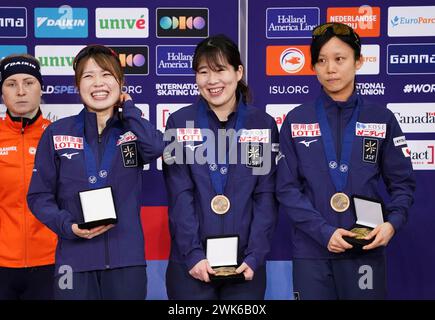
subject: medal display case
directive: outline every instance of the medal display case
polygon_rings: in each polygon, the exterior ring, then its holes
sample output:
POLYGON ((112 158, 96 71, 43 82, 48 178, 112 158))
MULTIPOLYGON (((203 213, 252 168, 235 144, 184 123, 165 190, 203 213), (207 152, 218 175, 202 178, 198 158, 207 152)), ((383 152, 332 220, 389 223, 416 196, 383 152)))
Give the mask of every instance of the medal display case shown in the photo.
POLYGON ((372 230, 385 221, 385 212, 383 203, 381 201, 353 194, 352 199, 356 217, 356 224, 349 230, 359 235, 355 237, 350 237, 344 236, 343 239, 354 247, 351 250, 358 252, 364 252, 363 247, 373 242, 374 238, 368 240, 364 239, 372 230))
POLYGON ((239 235, 229 235, 225 236, 208 237, 206 240, 206 256, 210 265, 216 273, 215 275, 210 275, 211 281, 232 281, 239 282, 245 281, 243 273, 239 274, 235 272, 238 266, 237 260, 238 254, 238 249, 239 235))
POLYGON ((83 215, 83 223, 78 224, 79 229, 90 229, 99 226, 113 224, 117 224, 117 216, 111 187, 102 187, 104 188, 93 189, 79 192, 79 196, 83 215))

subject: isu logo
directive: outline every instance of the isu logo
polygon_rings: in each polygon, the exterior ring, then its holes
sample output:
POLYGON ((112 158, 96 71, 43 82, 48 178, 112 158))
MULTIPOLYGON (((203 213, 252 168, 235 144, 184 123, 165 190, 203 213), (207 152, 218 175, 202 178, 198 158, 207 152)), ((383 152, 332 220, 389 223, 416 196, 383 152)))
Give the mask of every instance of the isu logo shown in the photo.
POLYGON ((298 72, 304 67, 305 63, 305 57, 302 51, 296 48, 290 48, 283 51, 280 57, 280 63, 283 70, 289 73, 296 73, 298 72))

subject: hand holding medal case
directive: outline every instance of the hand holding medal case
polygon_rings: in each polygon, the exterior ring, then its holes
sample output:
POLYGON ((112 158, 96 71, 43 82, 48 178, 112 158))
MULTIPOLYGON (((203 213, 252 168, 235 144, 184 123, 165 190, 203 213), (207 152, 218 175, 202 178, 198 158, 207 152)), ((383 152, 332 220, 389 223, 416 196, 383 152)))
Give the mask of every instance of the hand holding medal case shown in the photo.
POLYGON ((238 247, 239 235, 229 235, 225 236, 207 237, 206 242, 206 256, 210 265, 216 273, 215 275, 210 274, 210 281, 216 281, 223 280, 227 281, 242 282, 244 281, 244 277, 243 273, 236 273, 237 266, 238 247))
POLYGON ((364 239, 375 227, 383 223, 384 223, 384 215, 385 210, 382 202, 377 200, 357 195, 353 195, 352 198, 355 211, 356 218, 356 222, 350 231, 359 234, 355 237, 350 237, 344 236, 343 238, 346 242, 350 243, 353 247, 351 250, 358 252, 365 252, 362 247, 371 243, 374 239, 374 237, 369 240, 364 239))

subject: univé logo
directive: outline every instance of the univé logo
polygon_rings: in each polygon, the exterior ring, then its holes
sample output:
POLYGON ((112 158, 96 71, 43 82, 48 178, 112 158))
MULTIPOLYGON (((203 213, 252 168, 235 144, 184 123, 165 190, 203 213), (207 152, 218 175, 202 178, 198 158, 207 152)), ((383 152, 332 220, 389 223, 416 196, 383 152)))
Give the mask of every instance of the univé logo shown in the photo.
POLYGON ((157 8, 156 14, 157 32, 157 37, 208 37, 208 9, 204 8, 157 8))
POLYGON ((310 60, 309 46, 268 46, 266 49, 266 75, 315 75, 314 71, 311 69, 310 60))

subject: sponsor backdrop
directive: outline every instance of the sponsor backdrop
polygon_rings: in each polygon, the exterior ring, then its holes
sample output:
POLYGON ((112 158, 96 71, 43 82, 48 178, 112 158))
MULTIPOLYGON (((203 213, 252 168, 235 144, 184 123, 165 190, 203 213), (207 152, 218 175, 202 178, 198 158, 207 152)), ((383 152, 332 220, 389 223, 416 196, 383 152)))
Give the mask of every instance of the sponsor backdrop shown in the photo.
MULTIPOLYGON (((410 213, 408 225, 393 239, 388 248, 388 279, 389 297, 395 299, 435 299, 435 259, 430 236, 435 226, 435 200, 431 186, 435 180, 435 6, 428 1, 414 0, 411 7, 408 1, 374 1, 369 8, 361 1, 262 1, 234 0, 212 1, 176 0, 142 1, 132 0, 123 5, 113 0, 91 2, 79 0, 72 2, 42 0, 37 2, 4 0, 0 6, 0 58, 12 53, 27 52, 36 56, 41 63, 44 78, 43 113, 53 121, 79 112, 82 108, 73 80, 72 61, 77 52, 87 44, 96 43, 108 45, 117 52, 127 75, 124 91, 130 93, 147 118, 163 131, 169 114, 195 101, 198 93, 191 67, 191 61, 195 45, 210 34, 225 33, 239 43, 247 68, 247 78, 254 95, 254 104, 272 115, 280 127, 288 111, 315 97, 320 89, 310 65, 309 47, 311 30, 320 23, 335 21, 349 24, 356 29, 362 38, 365 63, 357 78, 357 90, 368 99, 374 100, 393 111, 399 121, 408 141, 404 153, 411 157, 417 178, 416 202, 410 213)), ((170 245, 167 222, 167 199, 161 172, 161 160, 144 167, 143 179, 144 183, 142 218, 146 241, 149 282, 148 299, 166 299, 165 272, 170 245)), ((289 220, 281 214, 268 264, 267 299, 292 299, 291 258, 289 220)))

